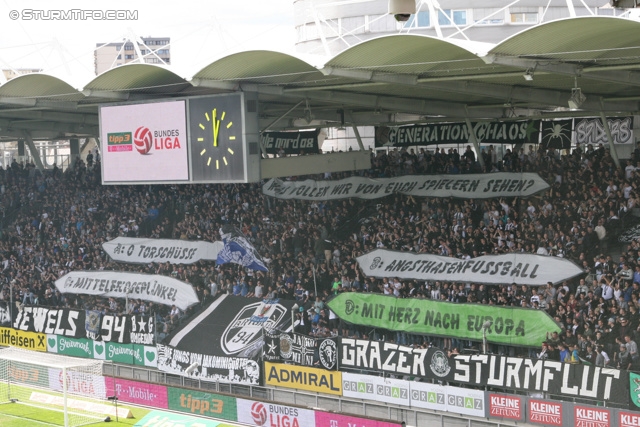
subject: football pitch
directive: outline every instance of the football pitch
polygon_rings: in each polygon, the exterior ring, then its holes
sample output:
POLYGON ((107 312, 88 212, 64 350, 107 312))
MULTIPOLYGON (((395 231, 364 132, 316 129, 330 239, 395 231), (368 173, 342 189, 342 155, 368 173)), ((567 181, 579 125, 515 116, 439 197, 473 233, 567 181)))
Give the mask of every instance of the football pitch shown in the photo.
MULTIPOLYGON (((64 415, 62 407, 54 409, 46 408, 39 406, 35 403, 30 403, 26 400, 25 403, 4 403, 0 404, 0 426, 5 427, 16 427, 57 425, 64 426, 64 415)), ((114 416, 111 416, 111 422, 103 422, 107 415, 105 415, 100 418, 96 418, 95 423, 89 424, 91 426, 132 426, 152 410, 150 409, 118 404, 118 408, 126 408, 131 410, 134 418, 126 418, 120 417, 117 423, 114 416)), ((42 391, 41 389, 24 387, 25 386, 13 386, 22 389, 20 393, 24 396, 28 395, 29 391, 42 391)), ((107 401, 92 400, 96 402, 107 404, 107 401)))

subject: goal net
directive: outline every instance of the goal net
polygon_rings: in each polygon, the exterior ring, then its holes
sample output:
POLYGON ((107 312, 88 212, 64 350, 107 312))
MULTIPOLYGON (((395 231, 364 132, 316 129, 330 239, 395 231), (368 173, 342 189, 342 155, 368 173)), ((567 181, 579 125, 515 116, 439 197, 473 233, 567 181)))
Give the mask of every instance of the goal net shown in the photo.
POLYGON ((11 403, 19 403, 21 407, 10 410, 13 416, 55 425, 79 426, 103 421, 106 417, 98 411, 103 405, 97 404, 96 399, 104 400, 107 396, 106 381, 103 375, 103 361, 77 358, 52 354, 47 354, 10 347, 0 350, 0 404, 11 403))

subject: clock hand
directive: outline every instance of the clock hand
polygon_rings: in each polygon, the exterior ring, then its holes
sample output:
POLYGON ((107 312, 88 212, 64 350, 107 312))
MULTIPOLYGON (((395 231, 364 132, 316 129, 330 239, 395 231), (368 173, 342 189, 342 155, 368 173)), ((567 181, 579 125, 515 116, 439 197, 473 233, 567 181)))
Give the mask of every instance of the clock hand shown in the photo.
POLYGON ((220 123, 220 121, 221 120, 217 119, 217 109, 214 108, 212 112, 213 118, 213 122, 212 126, 213 130, 213 146, 216 147, 218 146, 218 138, 220 123))

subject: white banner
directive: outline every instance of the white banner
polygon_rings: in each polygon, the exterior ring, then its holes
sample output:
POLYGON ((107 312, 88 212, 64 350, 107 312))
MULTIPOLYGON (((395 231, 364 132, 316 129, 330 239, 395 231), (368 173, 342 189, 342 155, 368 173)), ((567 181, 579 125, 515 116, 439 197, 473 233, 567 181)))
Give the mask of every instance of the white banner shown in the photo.
POLYGON ((103 243, 103 249, 113 260, 130 263, 163 263, 168 262, 172 264, 192 264, 202 259, 215 261, 219 253, 223 247, 223 243, 219 241, 215 242, 192 241, 161 239, 129 238, 128 237, 117 237, 116 239, 103 243))
POLYGON ((277 179, 271 179, 263 185, 263 194, 284 199, 317 200, 328 200, 348 198, 375 199, 398 193, 419 197, 448 197, 481 199, 505 197, 526 197, 547 189, 549 185, 537 173, 492 173, 487 174, 409 176, 390 178, 373 179, 358 177, 352 177, 334 181, 316 181, 312 180, 298 181, 284 181, 277 179))
POLYGON ((410 399, 412 407, 416 407, 481 417, 485 417, 485 391, 434 384, 413 381, 409 382, 410 388, 410 399))
POLYGON ((376 277, 397 277, 401 279, 435 280, 451 282, 468 282, 492 284, 511 284, 540 286, 549 282, 558 283, 584 273, 582 269, 572 262, 563 258, 530 254, 514 253, 499 255, 487 255, 467 260, 428 254, 419 254, 378 249, 356 258, 365 275, 376 277))
POLYGON ((183 310, 199 302, 195 291, 191 285, 170 277, 158 275, 149 275, 127 272, 99 271, 73 271, 55 281, 55 285, 61 293, 96 295, 107 297, 140 299, 166 305, 174 305, 183 310))
POLYGON ((343 384, 343 396, 367 400, 375 400, 381 402, 409 406, 410 400, 410 382, 396 379, 367 375, 354 374, 343 372, 342 378, 343 384))

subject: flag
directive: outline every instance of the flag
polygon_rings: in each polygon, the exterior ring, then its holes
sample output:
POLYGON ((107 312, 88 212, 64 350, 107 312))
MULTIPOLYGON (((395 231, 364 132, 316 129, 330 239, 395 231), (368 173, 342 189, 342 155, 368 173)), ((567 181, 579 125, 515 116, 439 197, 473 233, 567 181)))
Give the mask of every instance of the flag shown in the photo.
POLYGON ((542 121, 542 147, 546 148, 567 149, 571 148, 571 142, 573 119, 567 119, 569 120, 564 120, 542 121))
POLYGON ((630 393, 631 401, 636 405, 634 406, 640 407, 640 375, 630 372, 630 393))
POLYGON ((235 263, 254 270, 268 271, 268 270, 257 251, 238 229, 233 226, 225 225, 219 230, 224 244, 223 249, 219 252, 216 260, 217 264, 235 263))

